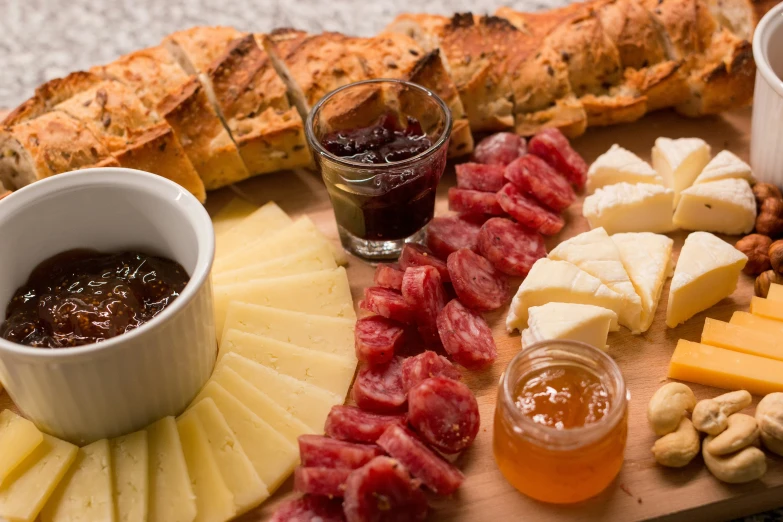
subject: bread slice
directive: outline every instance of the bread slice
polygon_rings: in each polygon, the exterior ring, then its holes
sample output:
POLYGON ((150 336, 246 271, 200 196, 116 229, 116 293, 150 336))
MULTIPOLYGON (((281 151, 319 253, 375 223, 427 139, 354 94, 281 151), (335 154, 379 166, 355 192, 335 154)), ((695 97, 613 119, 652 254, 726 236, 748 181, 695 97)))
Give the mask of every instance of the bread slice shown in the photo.
POLYGON ((63 78, 57 78, 49 81, 37 87, 33 96, 21 104, 15 109, 7 114, 2 121, 2 125, 11 126, 37 117, 53 109, 53 107, 101 81, 100 76, 84 71, 78 71, 69 74, 63 78))
POLYGON ((206 73, 214 61, 224 54, 230 43, 246 34, 234 28, 226 26, 197 26, 186 30, 178 31, 164 38, 163 44, 184 70, 191 75, 195 74, 206 73))

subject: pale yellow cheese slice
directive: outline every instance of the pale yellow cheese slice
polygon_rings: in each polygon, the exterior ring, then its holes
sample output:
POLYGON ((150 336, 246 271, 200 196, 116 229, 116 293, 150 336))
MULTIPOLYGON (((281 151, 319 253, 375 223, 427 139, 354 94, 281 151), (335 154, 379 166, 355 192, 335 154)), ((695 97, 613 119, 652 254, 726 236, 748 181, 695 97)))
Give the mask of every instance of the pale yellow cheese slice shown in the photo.
POLYGON ((223 366, 230 368, 296 418, 302 421, 314 432, 319 433, 323 432, 327 415, 333 406, 344 403, 344 397, 335 394, 302 381, 281 374, 266 366, 257 363, 235 353, 230 353, 221 359, 217 372, 221 371, 223 366))
POLYGON ((256 210, 216 239, 216 247, 215 258, 219 259, 240 250, 250 243, 279 231, 292 223, 292 219, 273 202, 269 202, 256 210))
POLYGON ((730 178, 744 179, 751 183, 754 181, 751 168, 748 164, 731 152, 727 150, 723 150, 716 155, 705 167, 694 182, 694 185, 704 183, 730 178))
POLYGON ((76 459, 41 512, 41 522, 112 522, 116 520, 112 486, 112 470, 110 446, 108 439, 103 439, 81 448, 77 454, 76 459))
POLYGON ((233 496, 223 479, 212 452, 204 429, 195 415, 186 415, 180 417, 177 421, 177 427, 190 479, 191 486, 196 498, 197 512, 195 522, 224 522, 232 518, 236 513, 234 506, 233 496))
POLYGON ((42 443, 43 435, 32 422, 16 414, 10 410, 5 410, 0 413, 0 485, 4 484, 4 479, 34 451, 36 447, 42 443))
POLYGON ((609 150, 600 156, 590 165, 587 175, 586 189, 589 195, 597 189, 609 185, 622 182, 631 183, 641 183, 662 184, 663 180, 651 166, 633 153, 614 143, 609 150))
POLYGON ((356 358, 342 357, 311 349, 304 348, 268 337, 248 333, 233 329, 228 329, 224 333, 220 346, 219 359, 230 353, 235 353, 272 369, 279 373, 310 384, 330 392, 344 398, 351 384, 356 368, 356 358))
POLYGON ((747 234, 755 228, 756 216, 756 200, 748 181, 743 179, 728 178, 712 182, 695 185, 682 191, 680 199, 673 217, 673 222, 676 227, 683 229, 721 233, 731 235, 747 234))
POLYGON ((195 498, 191 485, 187 467, 174 417, 165 417, 147 428, 149 459, 149 503, 148 522, 192 522, 198 513, 195 498))
POLYGON ((270 496, 266 486, 260 478, 239 442, 214 402, 210 397, 200 401, 183 415, 195 415, 204 429, 210 448, 222 477, 233 496, 234 508, 237 514, 242 514, 256 507, 270 496))
POLYGON ((655 145, 652 150, 652 161, 653 167, 663 179, 664 184, 675 191, 675 205, 679 199, 680 192, 691 186, 710 160, 710 147, 704 140, 697 138, 685 138, 673 139, 662 137, 655 140, 655 145))
POLYGON ((239 283, 255 279, 284 276, 337 268, 331 249, 324 242, 292 253, 286 256, 232 270, 216 273, 213 277, 213 284, 218 285, 239 283))
POLYGON ((591 305, 567 303, 548 303, 541 306, 534 306, 529 309, 528 328, 521 333, 522 345, 526 347, 538 342, 549 340, 572 340, 582 342, 600 349, 605 350, 607 346, 607 338, 609 330, 617 330, 618 317, 616 313, 605 308, 591 305))
POLYGON ((289 441, 255 413, 217 383, 210 381, 205 386, 194 401, 194 405, 206 398, 212 398, 241 445, 262 481, 266 484, 271 495, 293 471, 299 461, 298 447, 289 441))
POLYGON ((78 452, 78 447, 66 442, 44 434, 43 440, 24 461, 9 474, 0 490, 0 518, 4 517, 14 522, 31 522, 35 520, 41 510, 74 461, 78 452))
POLYGON ((583 205, 583 215, 587 220, 591 228, 603 227, 610 234, 625 232, 645 232, 664 233, 673 230, 672 213, 674 202, 674 192, 669 188, 654 184, 631 184, 622 182, 612 185, 605 186, 586 198, 583 205))
POLYGON ((237 226, 242 221, 248 217, 259 208, 258 206, 238 197, 235 197, 211 218, 216 238, 224 235, 229 230, 237 226))
POLYGON ((147 432, 143 430, 128 435, 115 438, 110 441, 113 471, 113 484, 115 504, 118 522, 146 522, 148 512, 149 482, 149 453, 147 441, 147 432))

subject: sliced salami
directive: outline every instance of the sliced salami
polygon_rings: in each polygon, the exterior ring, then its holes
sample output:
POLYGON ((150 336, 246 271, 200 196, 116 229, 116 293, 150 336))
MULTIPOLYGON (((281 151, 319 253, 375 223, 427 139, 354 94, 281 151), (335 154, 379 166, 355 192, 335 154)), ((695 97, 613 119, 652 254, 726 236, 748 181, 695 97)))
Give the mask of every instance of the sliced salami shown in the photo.
POLYGON ((405 330, 402 324, 382 316, 378 315, 361 318, 356 322, 355 331, 355 348, 357 359, 373 365, 388 363, 393 357, 398 347, 402 344, 405 334, 405 330))
POLYGON ((461 380, 461 373, 452 364, 448 359, 432 351, 426 351, 416 356, 407 358, 403 361, 402 372, 403 386, 406 392, 423 381, 429 378, 439 376, 456 380, 461 380))
POLYGON ((439 495, 447 496, 455 492, 460 486, 464 480, 464 475, 455 466, 438 456, 409 431, 401 426, 392 426, 379 438, 378 443, 388 454, 403 464, 414 477, 419 479, 426 486, 439 495))
POLYGON ((374 282, 376 286, 393 290, 400 291, 403 277, 404 271, 400 269, 398 265, 394 264, 379 264, 376 269, 374 277, 374 282))
POLYGON ((508 281, 504 275, 495 269, 493 265, 485 258, 467 249, 460 249, 449 256, 447 262, 454 289, 460 301, 466 306, 475 310, 486 311, 497 309, 504 305, 510 298, 509 285, 508 281))
POLYGON ((508 219, 502 218, 492 218, 483 225, 478 236, 478 251, 492 263, 495 268, 504 273, 513 276, 525 276, 537 260, 547 255, 543 237, 537 232, 528 229, 508 219))
POLYGON ((435 256, 428 248, 422 245, 409 243, 404 246, 400 256, 399 262, 403 272, 412 267, 429 266, 434 267, 438 271, 443 282, 447 282, 450 280, 448 270, 444 261, 435 256))
POLYGON ((479 369, 489 366, 497 358, 497 349, 493 338, 492 331, 482 316, 466 308, 457 300, 451 300, 441 311, 438 317, 438 328, 444 348, 451 358, 460 365, 470 369, 479 369))
POLYGON ((480 423, 478 405, 475 397, 466 385, 458 381, 441 377, 436 377, 425 380, 409 391, 409 423, 426 442, 444 453, 456 453, 465 449, 472 443, 478 433, 480 423))
POLYGON ((541 203, 556 212, 561 212, 570 206, 575 201, 576 196, 568 181, 544 161, 535 155, 529 154, 515 160, 505 168, 505 178, 522 191, 531 195, 541 203))
POLYGON ((529 152, 541 158, 563 175, 579 190, 583 188, 586 181, 588 166, 582 157, 572 148, 568 139, 558 128, 548 128, 540 131, 529 141, 529 152))
POLYGON ((419 333, 426 344, 436 345, 440 343, 437 331, 437 314, 446 302, 444 294, 442 281, 438 270, 431 266, 421 266, 407 269, 403 280, 402 293, 409 306, 414 310, 419 333))
POLYGON ((485 192, 496 192, 505 184, 504 175, 505 166, 498 164, 463 163, 455 166, 458 188, 474 190, 485 192))
POLYGON ((305 467, 355 469, 362 466, 382 453, 379 447, 372 445, 347 442, 324 436, 307 434, 299 436, 298 441, 300 453, 301 465, 305 467))
POLYGON ((526 195, 512 183, 508 183, 497 193, 497 199, 500 205, 504 210, 521 224, 526 227, 546 235, 553 235, 558 233, 564 226, 564 221, 560 216, 545 208, 536 201, 526 195))
POLYGON ((397 424, 403 426, 406 422, 405 415, 384 415, 367 412, 356 407, 340 405, 332 407, 325 423, 325 434, 338 440, 362 443, 374 443, 390 425, 397 424))
POLYGON ((407 522, 424 521, 427 515, 428 507, 425 495, 413 482, 407 470, 399 461, 386 457, 376 457, 373 461, 352 472, 347 481, 343 507, 347 522, 407 522))
POLYGON ((352 390, 353 397, 357 405, 363 410, 376 413, 397 413, 403 411, 406 401, 406 396, 402 383, 402 361, 401 357, 395 357, 388 363, 381 365, 372 365, 364 364, 359 371, 354 383, 352 390))
POLYGON ((294 490, 307 494, 339 498, 343 496, 347 479, 353 470, 352 469, 319 467, 304 467, 300 466, 295 469, 294 476, 294 490))
POLYGON ((477 251, 477 239, 481 224, 455 216, 449 216, 447 217, 437 217, 432 219, 427 228, 427 242, 428 246, 433 253, 442 260, 446 260, 451 253, 461 248, 466 248, 477 251))
POLYGON ((386 288, 374 287, 369 287, 364 289, 364 298, 359 304, 360 308, 373 312, 386 318, 406 324, 411 324, 415 322, 414 311, 407 303, 400 293, 386 288))
POLYGON ((345 517, 341 501, 319 496, 304 496, 284 503, 278 507, 270 522, 311 522, 315 521, 324 522, 345 522, 345 517))
POLYGON ((524 138, 516 134, 508 132, 499 132, 482 139, 477 145, 474 150, 473 157, 478 163, 507 165, 520 156, 526 154, 526 144, 524 138))
POLYGON ((498 202, 496 194, 492 193, 456 188, 451 187, 448 192, 449 209, 461 213, 472 215, 476 214, 479 215, 485 214, 492 215, 505 215, 504 211, 498 202))

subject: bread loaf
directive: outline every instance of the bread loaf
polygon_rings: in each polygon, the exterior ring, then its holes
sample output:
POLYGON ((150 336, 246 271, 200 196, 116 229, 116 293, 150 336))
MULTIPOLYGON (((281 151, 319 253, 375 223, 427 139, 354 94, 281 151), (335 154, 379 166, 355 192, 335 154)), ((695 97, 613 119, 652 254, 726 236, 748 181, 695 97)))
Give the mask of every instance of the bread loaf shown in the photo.
POLYGON ((99 76, 89 72, 81 71, 76 71, 63 78, 59 78, 48 81, 37 88, 34 95, 5 116, 1 123, 5 126, 11 126, 37 117, 51 110, 56 105, 99 82, 102 80, 99 76))
POLYGON ((164 38, 163 44, 184 70, 190 75, 206 73, 212 63, 224 53, 232 41, 245 35, 233 27, 221 26, 197 26, 192 28, 176 32, 164 38))

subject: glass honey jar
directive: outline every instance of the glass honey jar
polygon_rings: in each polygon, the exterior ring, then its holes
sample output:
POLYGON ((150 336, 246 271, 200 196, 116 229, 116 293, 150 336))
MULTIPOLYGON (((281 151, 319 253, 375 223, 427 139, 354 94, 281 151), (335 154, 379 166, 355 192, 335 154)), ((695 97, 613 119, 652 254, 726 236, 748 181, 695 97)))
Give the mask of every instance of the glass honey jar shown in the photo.
POLYGON ((526 495, 541 501, 561 504, 578 502, 597 495, 613 481, 622 467, 627 436, 628 399, 625 382, 618 366, 605 352, 583 343, 572 341, 545 341, 526 348, 513 358, 500 380, 494 423, 493 450, 500 471, 515 488, 526 495))

